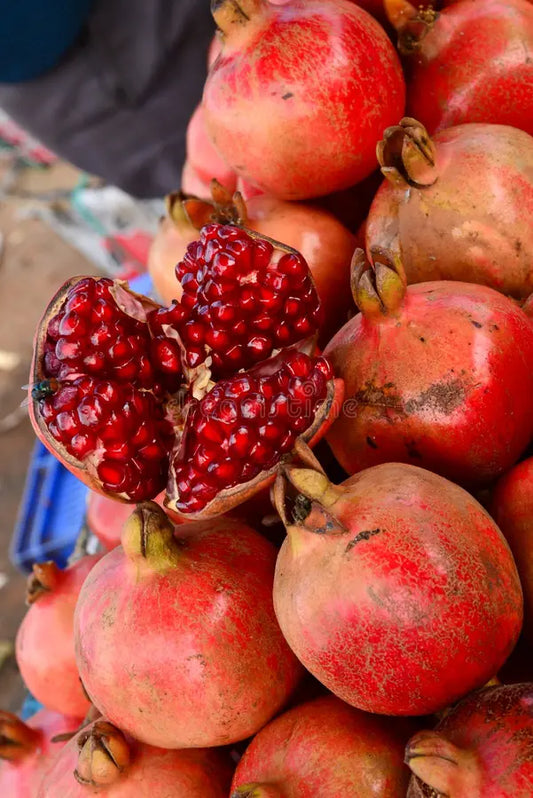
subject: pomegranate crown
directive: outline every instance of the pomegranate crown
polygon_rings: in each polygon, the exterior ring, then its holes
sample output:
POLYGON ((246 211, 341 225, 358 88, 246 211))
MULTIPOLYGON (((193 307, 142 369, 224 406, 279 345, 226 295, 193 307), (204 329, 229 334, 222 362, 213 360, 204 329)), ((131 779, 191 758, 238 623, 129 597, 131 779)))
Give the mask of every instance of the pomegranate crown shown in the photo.
POLYGON ((432 4, 415 6, 407 0, 384 0, 384 9, 390 23, 395 29, 398 35, 397 47, 400 53, 407 56, 416 53, 426 35, 430 32, 439 16, 432 4))
POLYGON ((26 586, 26 604, 30 606, 37 601, 43 596, 52 592, 58 585, 62 577, 62 571, 52 560, 44 563, 35 563, 31 573, 28 578, 26 586))
POLYGON ((381 248, 376 247, 371 249, 372 265, 367 261, 364 251, 359 248, 355 250, 351 265, 351 286, 354 302, 365 317, 377 320, 384 319, 398 312, 404 299, 406 288, 406 279, 404 270, 399 257, 395 256, 381 248))
POLYGON ((110 723, 106 721, 96 721, 90 728, 80 733, 77 738, 77 744, 79 751, 78 762, 73 775, 80 784, 94 787, 98 787, 114 783, 120 778, 130 763, 130 748, 122 732, 110 723))
POLYGON ((4 711, 0 711, 0 759, 15 762, 22 759, 36 750, 40 743, 42 735, 40 731, 33 729, 22 721, 14 714, 4 711))
POLYGON ((420 189, 428 188, 434 184, 438 177, 436 165, 436 154, 435 145, 423 125, 415 119, 405 116, 398 125, 392 126, 385 130, 383 139, 378 144, 376 150, 377 159, 380 165, 382 173, 386 179, 394 185, 402 187, 408 186, 420 189))
POLYGON ((474 752, 458 748, 437 731, 421 731, 408 742, 405 753, 405 761, 414 775, 409 795, 425 798, 429 787, 433 794, 453 797, 457 795, 480 795, 484 792, 479 777, 480 773, 479 766, 474 752))

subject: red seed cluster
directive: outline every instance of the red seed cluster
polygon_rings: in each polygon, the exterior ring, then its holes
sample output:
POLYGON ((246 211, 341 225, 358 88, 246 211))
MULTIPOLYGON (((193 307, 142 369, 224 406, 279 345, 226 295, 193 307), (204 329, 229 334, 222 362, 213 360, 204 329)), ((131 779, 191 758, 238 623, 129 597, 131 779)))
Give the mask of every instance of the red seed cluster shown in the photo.
POLYGON ((85 374, 157 390, 162 373, 168 383, 168 376, 172 375, 174 383, 179 382, 181 375, 178 342, 166 339, 159 329, 153 333, 145 321, 141 321, 125 313, 117 304, 111 292, 113 281, 107 278, 96 279, 87 277, 81 280, 69 290, 62 308, 49 322, 44 350, 44 376, 65 380, 81 374, 85 374))
POLYGON ((151 393, 123 384, 85 376, 60 383, 55 393, 40 402, 40 412, 54 438, 63 444, 69 453, 81 461, 92 456, 97 475, 106 491, 125 494, 131 500, 139 501, 154 497, 165 487, 168 471, 168 452, 172 446, 173 436, 172 425, 164 418, 164 408, 151 393))
POLYGON ((183 445, 174 463, 179 499, 177 507, 183 513, 199 511, 221 491, 251 480, 261 472, 274 466, 282 456, 293 448, 296 438, 308 428, 314 419, 318 406, 327 397, 327 381, 333 377, 331 367, 324 358, 313 359, 302 353, 291 352, 279 370, 267 376, 254 376, 250 373, 238 375, 231 379, 221 381, 200 401, 194 400, 187 418, 183 445))
POLYGON ((204 361, 208 354, 212 354, 212 372, 217 377, 230 375, 241 369, 246 369, 269 357, 274 349, 284 348, 306 338, 317 330, 321 319, 319 300, 306 263, 300 255, 283 253, 266 240, 253 238, 240 228, 232 225, 209 224, 202 229, 200 239, 190 244, 183 261, 176 266, 176 275, 184 290, 181 301, 174 306, 174 319, 187 352, 187 364, 192 368, 204 361))

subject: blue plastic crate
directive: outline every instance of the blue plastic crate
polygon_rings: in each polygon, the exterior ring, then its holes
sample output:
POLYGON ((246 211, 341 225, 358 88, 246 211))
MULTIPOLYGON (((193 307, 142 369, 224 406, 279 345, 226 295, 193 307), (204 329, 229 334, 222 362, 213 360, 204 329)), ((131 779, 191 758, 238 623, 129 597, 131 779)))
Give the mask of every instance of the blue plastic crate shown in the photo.
MULTIPOLYGON (((84 524, 88 488, 65 468, 41 443, 37 440, 31 459, 20 509, 10 548, 10 559, 18 569, 29 573, 34 562, 53 560, 61 567, 65 566, 84 524)), ((143 274, 131 281, 131 288, 139 293, 150 295, 153 289, 149 274, 143 274)))
POLYGON ((38 441, 34 448, 18 518, 11 544, 10 557, 14 565, 22 571, 30 572, 34 562, 53 560, 61 567, 65 566, 84 523, 86 502, 88 488, 72 474, 38 441))

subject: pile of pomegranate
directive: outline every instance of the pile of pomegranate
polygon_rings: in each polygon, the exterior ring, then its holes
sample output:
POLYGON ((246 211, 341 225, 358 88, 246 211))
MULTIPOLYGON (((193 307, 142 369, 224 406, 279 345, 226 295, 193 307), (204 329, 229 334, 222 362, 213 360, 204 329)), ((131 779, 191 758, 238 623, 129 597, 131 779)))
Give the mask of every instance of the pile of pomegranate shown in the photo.
POLYGON ((190 121, 181 190, 171 194, 148 260, 154 297, 139 296, 123 281, 91 276, 74 277, 55 291, 36 333, 29 393, 30 417, 39 439, 91 489, 86 522, 100 542, 99 554, 80 558, 63 571, 52 563, 37 563, 28 585, 29 610, 17 636, 17 660, 27 686, 45 708, 28 723, 0 712, 0 794, 16 798, 451 798, 531 798, 533 791, 533 6, 528 0, 456 0, 416 6, 405 0, 215 0, 211 5, 217 29, 202 101, 190 121))

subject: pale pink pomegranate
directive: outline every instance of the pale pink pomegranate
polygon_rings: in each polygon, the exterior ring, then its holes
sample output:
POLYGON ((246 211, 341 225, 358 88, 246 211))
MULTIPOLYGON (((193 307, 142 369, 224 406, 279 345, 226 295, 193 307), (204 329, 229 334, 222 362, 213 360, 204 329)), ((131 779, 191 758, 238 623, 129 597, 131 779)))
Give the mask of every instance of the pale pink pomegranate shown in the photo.
POLYGON ((16 660, 25 684, 36 699, 49 709, 71 716, 84 717, 89 708, 89 702, 81 685, 75 658, 73 622, 76 603, 84 581, 99 559, 99 555, 84 556, 62 571, 52 562, 33 565, 33 572, 28 581, 27 600, 29 609, 19 628, 16 639, 16 660))
POLYGON ((142 742, 167 748, 208 747, 236 742, 253 734, 285 705, 301 674, 301 666, 289 649, 277 625, 272 604, 272 582, 277 549, 252 529, 233 519, 222 518, 178 527, 176 531, 156 503, 139 504, 124 528, 121 546, 104 556, 85 584, 77 604, 75 624, 77 660, 84 686, 96 707, 113 723, 142 742))
POLYGON ((149 746, 124 736, 122 732, 104 718, 83 729, 62 750, 44 777, 36 798, 80 798, 97 795, 101 798, 226 798, 232 770, 227 754, 211 749, 169 751, 149 746))
POLYGON ((533 290, 533 232, 530 221, 533 210, 533 137, 522 131, 505 125, 483 124, 466 124, 442 130, 430 138, 422 124, 406 117, 400 124, 388 129, 378 147, 378 157, 385 180, 373 200, 367 221, 366 234, 367 254, 375 247, 402 261, 409 284, 431 280, 455 280, 484 284, 518 298, 526 298, 533 290))
POLYGON ((0 795, 4 798, 35 798, 39 786, 45 772, 59 752, 65 740, 53 742, 56 736, 75 734, 81 723, 81 719, 65 716, 43 708, 25 723, 11 713, 0 711, 0 795))

